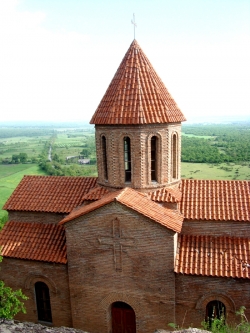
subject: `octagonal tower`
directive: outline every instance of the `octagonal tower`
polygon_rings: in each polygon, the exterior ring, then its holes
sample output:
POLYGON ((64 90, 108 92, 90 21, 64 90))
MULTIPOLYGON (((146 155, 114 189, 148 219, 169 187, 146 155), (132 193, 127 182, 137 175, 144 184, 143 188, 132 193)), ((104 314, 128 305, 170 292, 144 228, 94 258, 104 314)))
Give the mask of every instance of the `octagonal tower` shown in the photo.
POLYGON ((186 120, 181 111, 157 74, 135 39, 130 46, 97 109, 91 120, 91 125, 95 123, 98 177, 98 183, 111 189, 130 187, 144 192, 159 188, 174 185, 181 181, 181 122, 186 120))

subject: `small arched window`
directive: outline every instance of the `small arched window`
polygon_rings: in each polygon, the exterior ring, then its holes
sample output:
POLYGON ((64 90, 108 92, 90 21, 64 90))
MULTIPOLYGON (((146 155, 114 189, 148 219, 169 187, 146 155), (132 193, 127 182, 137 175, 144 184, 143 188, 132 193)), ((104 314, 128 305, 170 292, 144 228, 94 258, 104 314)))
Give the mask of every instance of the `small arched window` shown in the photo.
POLYGON ((102 147, 103 161, 104 179, 107 180, 108 180, 108 176, 107 159, 107 152, 106 141, 106 137, 104 136, 102 136, 102 147))
POLYGON ((50 299, 50 295, 48 286, 43 282, 36 282, 35 285, 36 303, 37 307, 38 319, 40 321, 48 322, 52 322, 52 317, 50 299))
POLYGON ((157 152, 158 138, 155 136, 154 135, 151 139, 151 181, 157 181, 157 170, 158 164, 157 157, 157 152))
POLYGON ((173 134, 172 141, 172 178, 176 179, 178 176, 178 151, 177 147, 178 143, 177 134, 173 134))
POLYGON ((215 318, 220 319, 225 319, 226 315, 226 308, 224 304, 220 301, 216 300, 213 300, 208 303, 206 307, 206 320, 209 324, 210 327, 212 323, 212 322, 215 318))
POLYGON ((124 160, 125 178, 125 182, 131 182, 131 151, 130 138, 128 137, 124 137, 124 160))

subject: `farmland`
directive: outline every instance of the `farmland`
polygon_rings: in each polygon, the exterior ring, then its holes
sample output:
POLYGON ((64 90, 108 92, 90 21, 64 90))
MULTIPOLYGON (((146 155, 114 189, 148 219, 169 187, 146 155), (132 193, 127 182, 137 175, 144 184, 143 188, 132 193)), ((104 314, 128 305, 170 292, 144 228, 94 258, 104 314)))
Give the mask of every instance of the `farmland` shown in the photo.
MULTIPOLYGON (((54 127, 34 127, 30 126, 10 127, 0 127, 0 209, 25 174, 34 175, 46 175, 89 176, 97 176, 94 128, 88 125, 68 126, 61 127, 58 125, 54 127), (85 161, 83 165, 78 164, 80 159, 85 161)), ((235 124, 205 125, 184 125, 182 129, 182 169, 181 174, 182 178, 239 180, 250 179, 250 123, 239 123, 235 124)), ((0 219, 6 216, 6 212, 0 210, 0 219)))

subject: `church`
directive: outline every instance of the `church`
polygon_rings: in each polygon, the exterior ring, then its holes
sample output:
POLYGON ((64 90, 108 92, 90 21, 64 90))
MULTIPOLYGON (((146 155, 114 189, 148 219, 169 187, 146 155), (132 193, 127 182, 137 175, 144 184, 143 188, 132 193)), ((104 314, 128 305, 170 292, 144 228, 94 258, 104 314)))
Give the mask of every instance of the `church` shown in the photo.
POLYGON ((213 316, 225 316, 227 321, 236 321, 235 312, 242 306, 246 306, 246 314, 250 319, 250 181, 236 181, 181 179, 181 123, 186 119, 136 40, 131 44, 91 120, 95 127, 98 177, 25 176, 3 207, 9 214, 9 219, 0 234, 0 244, 3 260, 1 264, 0 279, 14 289, 20 288, 29 298, 25 303, 27 314, 18 314, 16 319, 49 325, 74 327, 92 333, 152 333, 157 329, 170 329, 168 323, 175 323, 183 327, 200 327, 203 320, 208 320, 213 316))

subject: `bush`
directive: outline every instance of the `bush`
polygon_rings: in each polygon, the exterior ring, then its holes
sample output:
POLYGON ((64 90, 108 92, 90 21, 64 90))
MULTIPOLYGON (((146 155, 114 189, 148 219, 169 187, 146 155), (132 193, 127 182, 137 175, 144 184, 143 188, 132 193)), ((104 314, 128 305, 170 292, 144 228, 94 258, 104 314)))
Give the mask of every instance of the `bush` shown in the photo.
POLYGON ((243 305, 236 313, 236 315, 240 316, 240 320, 241 319, 239 324, 232 325, 228 324, 227 323, 224 316, 222 314, 221 318, 212 318, 208 321, 206 321, 202 322, 202 327, 205 329, 210 331, 214 333, 250 333, 250 325, 245 314, 245 309, 246 309, 243 305))
MULTIPOLYGON (((21 290, 21 289, 14 291, 10 287, 6 287, 3 281, 0 281, 0 318, 3 319, 13 319, 13 318, 17 313, 21 311, 21 312, 26 313, 25 309, 24 304, 21 300, 26 300, 29 298, 23 294, 21 290)), ((2 257, 0 257, 0 261, 2 261, 2 257)))

